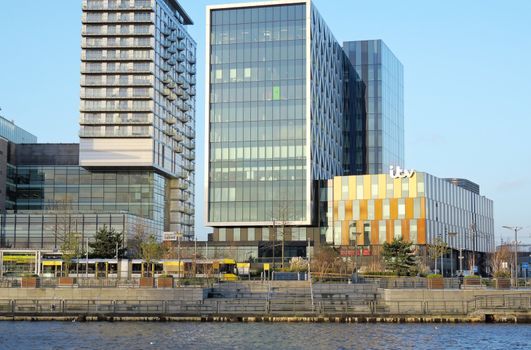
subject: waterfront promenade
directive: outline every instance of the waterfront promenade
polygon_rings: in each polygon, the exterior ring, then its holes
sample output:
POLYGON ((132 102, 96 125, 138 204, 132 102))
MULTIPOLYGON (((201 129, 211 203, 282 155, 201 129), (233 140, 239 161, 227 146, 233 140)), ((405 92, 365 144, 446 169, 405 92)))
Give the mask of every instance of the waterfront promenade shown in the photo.
POLYGON ((129 285, 106 287, 102 286, 86 287, 73 286, 65 287, 29 288, 7 287, 0 288, 0 320, 126 320, 225 321, 261 321, 265 322, 284 321, 323 322, 531 322, 531 290, 457 289, 432 290, 423 288, 397 289, 381 288, 375 283, 348 284, 344 283, 311 283, 307 281, 241 281, 237 282, 214 283, 208 286, 182 286, 171 288, 142 288, 129 285))

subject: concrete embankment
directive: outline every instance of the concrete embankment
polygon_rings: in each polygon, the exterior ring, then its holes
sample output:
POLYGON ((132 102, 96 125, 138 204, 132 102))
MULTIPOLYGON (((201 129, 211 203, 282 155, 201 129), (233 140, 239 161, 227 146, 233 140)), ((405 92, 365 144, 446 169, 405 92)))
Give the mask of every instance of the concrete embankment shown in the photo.
POLYGON ((0 288, 0 320, 118 321, 187 321, 210 322, 321 322, 366 323, 384 322, 393 323, 436 323, 491 322, 531 323, 531 291, 395 289, 381 289, 369 284, 311 284, 302 282, 241 282, 216 285, 212 288, 192 287, 168 288, 84 288, 70 287, 48 288, 0 288))

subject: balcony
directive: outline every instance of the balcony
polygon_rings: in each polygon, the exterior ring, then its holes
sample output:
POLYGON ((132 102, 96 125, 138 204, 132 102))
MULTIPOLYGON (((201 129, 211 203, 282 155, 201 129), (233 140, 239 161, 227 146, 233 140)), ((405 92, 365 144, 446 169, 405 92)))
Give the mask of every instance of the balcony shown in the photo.
POLYGON ((191 141, 187 141, 183 143, 184 147, 185 147, 190 150, 194 150, 195 146, 195 142, 191 141))
POLYGON ((177 63, 177 61, 175 57, 171 57, 168 61, 168 64, 172 66, 175 66, 177 63))
POLYGON ((169 126, 165 128, 163 132, 165 132, 163 133, 169 136, 173 136, 177 134, 176 133, 175 129, 169 126))
POLYGON ((177 62, 181 63, 184 62, 185 59, 185 55, 183 53, 179 53, 181 54, 177 55, 176 60, 177 58, 177 62))
POLYGON ((188 100, 190 97, 187 93, 183 93, 183 95, 181 97, 182 100, 188 100))
POLYGON ((173 54, 177 53, 177 49, 175 44, 171 44, 171 45, 167 47, 167 51, 172 54, 173 54))
POLYGON ((164 72, 168 72, 172 69, 171 68, 167 63, 163 63, 160 67, 164 72))
POLYGON ((181 145, 175 145, 173 148, 174 152, 178 153, 182 153, 184 149, 183 148, 181 145))
POLYGON ((184 152, 183 155, 184 158, 191 161, 191 160, 195 160, 195 152, 193 151, 187 151, 189 152, 184 152))
POLYGON ((184 135, 189 138, 194 139, 195 137, 195 131, 190 128, 186 128, 184 132, 184 135))
POLYGON ((160 28, 161 33, 166 36, 169 36, 171 33, 170 29, 168 27, 164 26, 160 28))
POLYGON ((186 35, 184 31, 180 30, 178 31, 177 32, 177 37, 180 41, 181 40, 185 39, 186 35))
POLYGON ((165 88, 162 90, 162 94, 165 96, 169 96, 171 94, 171 90, 169 88, 165 88))
MULTIPOLYGON (((180 192, 171 192, 170 197, 171 200, 187 201, 190 197, 188 193, 183 191, 178 191, 180 192)), ((179 174, 176 176, 180 177, 179 174)))
POLYGON ((183 89, 185 89, 184 85, 186 84, 186 83, 182 77, 178 77, 177 82, 177 84, 182 86, 183 89))
POLYGON ((187 70, 188 73, 191 74, 195 75, 196 71, 196 69, 195 65, 188 65, 187 70))
POLYGON ((178 119, 183 123, 187 123, 189 120, 188 116, 186 114, 182 113, 178 113, 177 116, 178 119))
POLYGON ((171 41, 167 39, 163 39, 161 42, 162 46, 168 49, 169 52, 169 49, 167 48, 170 48, 172 44, 172 42, 171 41))
POLYGON ((182 51, 184 51, 186 49, 186 45, 182 42, 178 43, 176 47, 177 47, 177 50, 182 51))
POLYGON ((180 88, 177 88, 175 92, 178 96, 182 96, 185 92, 180 88))
POLYGON ((194 164, 190 162, 186 162, 181 166, 185 169, 189 171, 193 171, 194 169, 194 164))
POLYGON ((183 136, 179 134, 175 134, 177 135, 174 135, 173 139, 177 142, 182 142, 183 140, 183 136))
POLYGON ((169 116, 165 118, 164 121, 168 124, 172 125, 176 123, 177 121, 177 119, 176 118, 172 116, 169 116))
POLYGON ((179 64, 176 69, 176 71, 180 74, 184 73, 185 72, 185 68, 183 64, 179 64))
POLYGON ((169 76, 169 74, 165 74, 162 80, 163 83, 167 85, 173 82, 172 81, 170 74, 169 76))
POLYGON ((171 101, 175 101, 177 99, 177 95, 173 93, 171 93, 167 98, 171 101))
POLYGON ((195 87, 194 87, 190 89, 188 93, 189 93, 190 96, 194 96, 196 95, 196 91, 195 87))
POLYGON ((188 54, 187 58, 189 63, 191 64, 195 64, 196 63, 196 59, 194 55, 192 54, 188 54))
POLYGON ((161 55, 162 59, 167 60, 168 60, 172 57, 171 56, 169 53, 165 52, 161 53, 161 55))
POLYGON ((183 102, 180 106, 179 104, 179 108, 184 112, 186 112, 190 110, 190 106, 188 104, 184 103, 183 102))

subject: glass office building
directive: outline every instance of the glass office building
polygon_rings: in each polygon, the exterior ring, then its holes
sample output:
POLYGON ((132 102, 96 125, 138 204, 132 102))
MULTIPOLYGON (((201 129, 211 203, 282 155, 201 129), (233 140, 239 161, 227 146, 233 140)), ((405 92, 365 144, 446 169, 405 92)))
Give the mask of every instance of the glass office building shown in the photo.
POLYGON ((358 104, 351 112, 346 121, 346 127, 350 140, 346 141, 349 152, 345 155, 349 162, 345 162, 345 174, 378 174, 388 171, 390 166, 397 166, 404 167, 404 112, 403 79, 403 67, 401 63, 382 40, 344 41, 343 48, 355 70, 355 75, 350 81, 361 84, 356 88, 351 87, 354 101, 358 104))
POLYGON ((139 168, 160 173, 169 181, 179 181, 178 185, 171 187, 172 196, 177 199, 170 203, 169 214, 172 219, 168 230, 193 236, 193 228, 186 223, 191 222, 194 208, 195 124, 196 66, 196 44, 187 31, 186 26, 192 24, 191 19, 176 0, 83 0, 81 69, 80 166, 93 169, 139 168), (180 211, 181 206, 186 212, 180 211))
POLYGON ((209 6, 207 10, 207 84, 206 113, 207 155, 206 166, 207 225, 216 227, 257 226, 269 226, 279 219, 297 225, 310 225, 313 221, 313 181, 327 178, 341 173, 343 88, 342 81, 344 59, 343 51, 310 1, 278 1, 268 3, 209 6))

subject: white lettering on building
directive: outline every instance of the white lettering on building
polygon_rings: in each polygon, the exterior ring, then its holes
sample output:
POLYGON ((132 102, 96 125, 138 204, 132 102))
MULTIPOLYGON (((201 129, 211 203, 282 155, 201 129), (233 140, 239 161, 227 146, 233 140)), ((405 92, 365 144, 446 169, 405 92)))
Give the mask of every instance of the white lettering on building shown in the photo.
POLYGON ((415 173, 415 171, 413 169, 409 170, 405 169, 403 170, 399 167, 401 166, 396 166, 396 169, 394 166, 390 166, 389 175, 392 176, 390 177, 395 179, 398 178, 411 178, 415 173))

